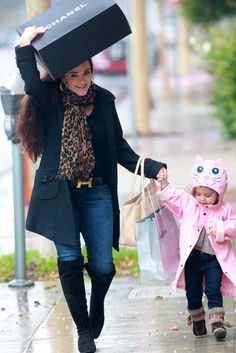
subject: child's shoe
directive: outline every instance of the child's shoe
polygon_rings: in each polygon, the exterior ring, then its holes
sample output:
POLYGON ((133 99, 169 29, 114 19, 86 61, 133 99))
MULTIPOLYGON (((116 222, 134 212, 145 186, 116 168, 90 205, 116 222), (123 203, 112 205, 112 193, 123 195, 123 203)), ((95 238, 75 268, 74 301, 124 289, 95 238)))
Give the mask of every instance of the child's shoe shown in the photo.
POLYGON ((211 324, 212 328, 212 332, 215 337, 217 340, 221 340, 225 338, 227 333, 227 330, 226 329, 221 322, 216 322, 211 324))
POLYGON ((217 340, 221 340, 225 338, 227 333, 227 331, 224 325, 224 318, 225 312, 224 308, 220 307, 216 307, 209 310, 209 315, 210 321, 212 328, 212 332, 215 337, 217 340))
POLYGON ((193 310, 188 309, 189 314, 190 314, 188 318, 188 325, 194 324, 193 325, 193 333, 195 336, 200 338, 201 337, 205 336, 207 333, 207 331, 205 321, 205 312, 203 306, 201 308, 193 310))
POLYGON ((195 336, 200 338, 201 337, 205 336, 207 333, 206 325, 205 324, 205 320, 203 319, 204 320, 197 321, 193 321, 193 333, 195 336))

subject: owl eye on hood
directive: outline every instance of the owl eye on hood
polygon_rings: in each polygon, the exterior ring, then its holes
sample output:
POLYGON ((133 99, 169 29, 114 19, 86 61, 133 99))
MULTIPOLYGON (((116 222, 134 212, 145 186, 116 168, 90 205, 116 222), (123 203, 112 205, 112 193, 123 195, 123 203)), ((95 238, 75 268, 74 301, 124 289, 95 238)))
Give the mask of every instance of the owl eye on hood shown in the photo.
POLYGON ((208 175, 212 175, 212 177, 216 177, 220 175, 220 174, 224 172, 224 171, 221 167, 221 169, 217 167, 208 168, 210 169, 207 172, 206 167, 205 169, 203 165, 199 165, 195 167, 195 173, 199 175, 203 174, 205 172, 210 174, 208 175))
POLYGON ((204 171, 204 167, 200 165, 201 166, 197 166, 196 169, 196 173, 200 174, 201 173, 204 171))
POLYGON ((220 169, 216 167, 213 167, 211 170, 212 177, 213 176, 218 176, 220 173, 220 169))

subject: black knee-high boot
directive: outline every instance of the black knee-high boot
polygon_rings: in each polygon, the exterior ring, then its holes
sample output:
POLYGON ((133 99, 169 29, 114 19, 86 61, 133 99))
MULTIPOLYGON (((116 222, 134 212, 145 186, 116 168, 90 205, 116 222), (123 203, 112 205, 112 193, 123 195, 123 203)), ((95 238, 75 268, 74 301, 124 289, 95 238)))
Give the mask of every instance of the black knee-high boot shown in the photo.
POLYGON ((104 302, 106 294, 109 288, 113 278, 116 272, 114 265, 112 271, 105 276, 101 278, 96 278, 91 272, 88 267, 88 264, 85 264, 85 267, 88 273, 91 278, 91 295, 90 300, 89 317, 92 335, 94 339, 95 338, 99 337, 103 327, 105 318, 104 313, 104 302))
POLYGON ((58 260, 58 267, 59 275, 64 295, 71 314, 74 321, 76 325, 79 337, 78 340, 78 346, 79 352, 84 353, 91 353, 96 352, 96 347, 93 338, 91 334, 90 325, 88 316, 86 296, 85 289, 83 273, 83 264, 80 260, 70 261, 62 261, 58 260))

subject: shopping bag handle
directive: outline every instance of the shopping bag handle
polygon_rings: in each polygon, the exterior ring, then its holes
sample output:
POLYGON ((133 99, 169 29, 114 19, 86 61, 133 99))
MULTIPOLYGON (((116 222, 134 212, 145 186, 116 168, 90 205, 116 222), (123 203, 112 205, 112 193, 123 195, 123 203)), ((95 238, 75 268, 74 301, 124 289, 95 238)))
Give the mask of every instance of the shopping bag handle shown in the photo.
MULTIPOLYGON (((145 203, 146 200, 145 195, 145 187, 144 182, 145 178, 144 173, 144 166, 145 158, 143 157, 141 161, 141 192, 145 203)), ((146 188, 151 204, 154 215, 156 218, 156 212, 155 214, 156 208, 153 202, 151 193, 150 192, 149 185, 151 184, 147 184, 146 187, 146 188)), ((162 210, 160 205, 159 200, 157 197, 157 201, 158 209, 162 210)), ((151 179, 153 182, 155 181, 151 179)))
MULTIPOLYGON (((141 156, 140 156, 136 165, 135 171, 134 174, 133 181, 131 186, 131 190, 129 198, 131 199, 133 197, 134 191, 134 187, 135 185, 139 167, 140 167, 140 179, 141 177, 140 186, 140 190, 143 197, 145 203, 145 190, 144 179, 145 181, 144 169, 145 157, 141 156)), ((147 193, 148 191, 148 196, 150 200, 153 212, 156 218, 155 210, 156 212, 156 208, 154 205, 150 191, 149 186, 149 184, 147 184, 146 187, 147 193)), ((161 206, 159 202, 158 197, 157 199, 158 209, 161 209, 161 206)))
POLYGON ((131 199, 133 197, 134 193, 134 189, 136 181, 138 174, 138 170, 140 166, 140 190, 142 195, 144 196, 144 187, 145 189, 144 181, 145 177, 144 173, 144 169, 145 157, 141 156, 140 156, 136 165, 136 166, 135 170, 131 187, 131 189, 129 197, 131 199))
MULTIPOLYGON (((145 158, 141 156, 140 156, 137 162, 133 178, 132 182, 131 189, 129 197, 131 199, 133 196, 134 192, 134 188, 136 181, 138 173, 138 170, 143 159, 144 161, 145 159, 145 158)), ((142 178, 142 172, 144 176, 144 168, 142 169, 141 167, 141 180, 142 178)))
MULTIPOLYGON (((149 185, 147 185, 146 188, 148 195, 148 196, 150 200, 151 204, 155 219, 156 219, 157 215, 156 217, 156 208, 153 202, 151 193, 150 192, 149 185)), ((158 211, 159 209, 161 213, 161 208, 162 208, 161 206, 158 198, 156 194, 156 201, 158 202, 156 202, 158 206, 158 211)), ((143 186, 143 196, 144 194, 144 184, 143 186)), ((144 199, 145 201, 145 198, 144 199)))
MULTIPOLYGON (((144 178, 145 180, 144 171, 144 166, 145 158, 142 158, 141 163, 141 192, 144 197, 144 178)), ((148 190, 149 191, 149 195, 150 195, 150 191, 148 190)))

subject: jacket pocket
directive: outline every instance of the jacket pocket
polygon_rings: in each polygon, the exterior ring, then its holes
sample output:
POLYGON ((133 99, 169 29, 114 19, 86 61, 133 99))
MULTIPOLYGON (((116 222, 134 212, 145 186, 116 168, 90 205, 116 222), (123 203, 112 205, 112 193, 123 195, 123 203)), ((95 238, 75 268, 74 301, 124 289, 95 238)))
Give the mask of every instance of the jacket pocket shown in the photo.
POLYGON ((57 169, 53 168, 49 168, 51 169, 38 169, 36 172, 34 188, 35 196, 40 199, 52 199, 56 197, 58 193, 59 189, 59 180, 55 178, 57 173, 57 169))

